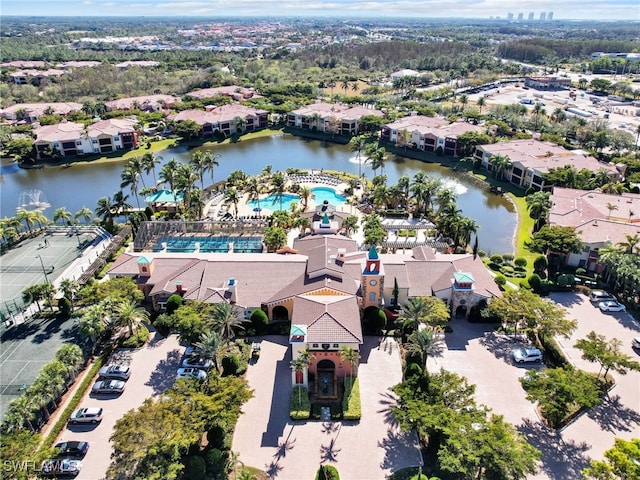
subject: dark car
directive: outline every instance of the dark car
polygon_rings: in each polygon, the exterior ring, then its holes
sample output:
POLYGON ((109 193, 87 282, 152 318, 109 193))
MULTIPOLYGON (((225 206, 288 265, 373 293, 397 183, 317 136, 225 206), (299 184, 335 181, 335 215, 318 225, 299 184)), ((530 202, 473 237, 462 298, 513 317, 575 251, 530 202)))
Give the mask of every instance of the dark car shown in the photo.
POLYGON ((87 452, 89 448, 89 443, 82 441, 63 441, 55 445, 55 448, 60 451, 59 456, 70 457, 83 457, 87 452))
POLYGON ((80 472, 82 464, 79 460, 65 458, 63 459, 54 459, 43 462, 41 469, 42 474, 46 476, 53 476, 57 477, 62 476, 77 476, 80 472))
POLYGON ((125 386, 125 382, 121 380, 98 380, 92 388, 92 394, 102 394, 123 393, 125 386))

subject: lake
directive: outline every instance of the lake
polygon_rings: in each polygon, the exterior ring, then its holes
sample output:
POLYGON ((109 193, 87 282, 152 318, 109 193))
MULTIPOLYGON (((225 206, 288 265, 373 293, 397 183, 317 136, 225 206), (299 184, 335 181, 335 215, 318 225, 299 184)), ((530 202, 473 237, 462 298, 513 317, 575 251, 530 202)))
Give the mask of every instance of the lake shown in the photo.
MULTIPOLYGON (((2 163, 0 170, 2 180, 0 184, 0 213, 3 217, 15 215, 16 209, 21 204, 36 202, 50 204, 43 212, 50 218, 57 207, 65 207, 73 213, 85 206, 93 210, 99 197, 110 196, 120 189, 120 175, 125 161, 109 161, 91 164, 81 163, 69 166, 27 170, 20 169, 15 163, 2 163)), ((346 146, 282 134, 221 145, 209 146, 205 149, 221 154, 214 172, 215 182, 224 179, 234 170, 243 170, 249 175, 257 174, 267 165, 272 165, 272 171, 283 171, 289 168, 339 170, 358 174, 358 166, 354 153, 346 146)), ((464 215, 473 218, 481 227, 478 234, 480 248, 489 253, 505 253, 513 251, 513 237, 516 226, 516 216, 514 208, 509 201, 482 188, 475 182, 462 174, 438 165, 400 157, 396 157, 384 165, 389 185, 394 184, 403 175, 413 176, 417 171, 423 171, 434 177, 439 178, 458 193, 457 203, 464 215)), ((181 162, 187 162, 191 152, 185 147, 178 147, 159 152, 165 162, 173 158, 181 162)), ((373 177, 373 170, 364 164, 361 169, 368 179, 373 177)), ((153 177, 149 175, 143 178, 148 187, 153 184, 153 177)), ((208 172, 205 176, 205 185, 212 180, 208 172)), ((135 199, 129 199, 129 203, 136 206, 135 199)))

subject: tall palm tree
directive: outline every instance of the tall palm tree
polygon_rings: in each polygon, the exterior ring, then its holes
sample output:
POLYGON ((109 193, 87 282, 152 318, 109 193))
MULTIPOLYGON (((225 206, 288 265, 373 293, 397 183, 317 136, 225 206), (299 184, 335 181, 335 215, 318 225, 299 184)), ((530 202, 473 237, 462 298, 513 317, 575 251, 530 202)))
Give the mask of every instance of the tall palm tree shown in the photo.
POLYGON ((64 297, 68 299, 71 303, 71 309, 73 312, 74 306, 74 300, 75 294, 79 289, 80 287, 77 281, 72 278, 64 278, 59 285, 59 289, 61 293, 63 293, 64 297))
POLYGON ((245 189, 248 194, 248 202, 256 202, 257 208, 259 212, 261 210, 260 205, 260 195, 262 192, 262 185, 256 176, 254 176, 249 178, 245 185, 245 189))
POLYGON ((502 179, 503 177, 504 171, 508 170, 512 167, 512 163, 510 159, 507 155, 499 154, 493 154, 490 159, 490 163, 494 169, 494 174, 495 178, 502 179))
POLYGON ((350 215, 344 219, 342 224, 342 228, 345 228, 347 236, 351 237, 350 236, 350 235, 358 230, 359 218, 355 215, 350 215))
POLYGON ((247 123, 247 119, 245 118, 240 116, 236 116, 234 119, 234 123, 236 131, 239 134, 244 133, 247 123))
POLYGON ((130 158, 125 168, 128 168, 137 175, 138 178, 142 180, 143 188, 146 188, 146 184, 145 184, 143 175, 142 174, 146 167, 142 156, 135 156, 130 158))
POLYGON ((215 370, 219 371, 218 357, 222 347, 222 343, 219 335, 213 331, 207 330, 201 334, 199 341, 193 344, 198 348, 200 357, 212 360, 215 370))
POLYGON ((525 198, 530 217, 536 219, 536 225, 535 230, 538 230, 541 224, 546 221, 547 215, 552 207, 552 203, 550 199, 550 192, 539 191, 529 195, 525 198))
POLYGON ((19 220, 20 223, 24 222, 30 234, 32 233, 32 229, 35 223, 36 212, 29 210, 22 209, 17 212, 15 217, 19 220))
POLYGON ((477 104, 479 108, 480 116, 482 113, 482 108, 486 105, 486 101, 485 97, 481 97, 477 99, 477 104))
POLYGON ((340 348, 339 353, 340 357, 343 362, 345 361, 349 363, 350 367, 350 380, 352 380, 353 375, 353 371, 356 367, 358 361, 360 357, 359 353, 351 347, 344 345, 340 348))
POLYGON ((308 206, 308 202, 311 197, 311 199, 315 198, 315 196, 311 191, 311 189, 307 186, 302 186, 298 191, 297 193, 300 197, 303 207, 302 211, 305 212, 308 206))
POLYGON ((620 242, 616 245, 623 254, 629 254, 640 253, 640 234, 633 235, 625 234, 626 241, 620 242))
POLYGON ((111 197, 103 197, 98 200, 96 205, 95 214, 101 217, 105 223, 109 224, 113 224, 113 220, 114 212, 112 209, 112 201, 111 197))
POLYGON ((219 166, 219 162, 220 154, 211 152, 210 151, 205 152, 203 164, 204 164, 205 171, 209 171, 211 176, 211 183, 212 187, 215 183, 214 178, 214 168, 219 166))
POLYGON ((58 220, 62 220, 63 225, 64 224, 70 224, 70 221, 72 217, 72 213, 69 211, 64 207, 60 207, 55 210, 52 218, 53 222, 57 224, 58 220))
POLYGON ((153 173, 154 189, 157 185, 156 174, 155 167, 161 163, 162 157, 156 155, 152 153, 146 153, 141 157, 141 162, 142 168, 146 174, 153 173))
POLYGON ((204 189, 203 179, 205 170, 205 162, 204 160, 205 156, 204 152, 200 151, 195 151, 192 155, 189 161, 189 164, 197 174, 200 180, 201 185, 201 189, 204 189))
POLYGON ((66 367, 68 375, 73 379, 75 376, 77 371, 84 359, 82 350, 77 344, 64 344, 57 352, 56 350, 55 358, 61 362, 66 367))
POLYGON ((79 321, 79 327, 80 335, 91 340, 94 345, 107 329, 106 314, 104 306, 100 304, 97 305, 92 305, 85 310, 79 321))
POLYGON ((238 206, 240 201, 241 195, 235 187, 231 187, 224 192, 223 201, 226 204, 233 204, 234 208, 234 217, 238 217, 238 206))
POLYGON ((242 322, 239 317, 237 309, 230 304, 225 302, 214 304, 212 311, 210 320, 214 328, 220 336, 223 342, 228 345, 235 336, 235 329, 242 329, 242 322))
POLYGON ((388 155, 386 150, 383 146, 372 151, 368 155, 371 161, 371 166, 375 173, 379 167, 381 170, 382 174, 384 174, 385 163, 388 159, 388 155))
POLYGON ((270 192, 273 196, 273 202, 274 204, 279 201, 281 211, 283 208, 283 201, 284 195, 286 188, 286 180, 283 174, 279 172, 276 173, 271 176, 271 185, 270 192))
POLYGON ((199 178, 198 174, 191 165, 183 164, 179 164, 176 174, 175 181, 175 186, 176 192, 183 194, 183 204, 186 208, 190 203, 190 198, 196 182, 199 178))
MULTIPOLYGON (((296 374, 299 373, 304 373, 304 372, 306 368, 305 362, 303 361, 299 358, 296 359, 291 361, 290 365, 293 371, 294 370, 296 374)), ((298 403, 300 406, 301 402, 301 393, 302 387, 297 385, 294 386, 297 387, 298 391, 298 403)))
POLYGON ((132 207, 128 202, 129 196, 124 194, 122 191, 116 191, 113 196, 113 202, 111 206, 111 209, 114 215, 125 215, 126 213, 131 211, 132 207))
POLYGON ((398 320, 402 326, 403 330, 417 330, 420 323, 425 323, 428 312, 428 305, 423 297, 415 297, 402 307, 403 313, 398 318, 398 320))
POLYGON ((469 217, 465 217, 461 219, 458 225, 458 241, 461 247, 465 248, 469 245, 471 234, 476 234, 480 227, 474 220, 469 217))
POLYGON ((413 332, 408 338, 408 342, 405 344, 407 351, 419 354, 423 362, 423 367, 426 368, 428 356, 431 352, 436 341, 431 330, 429 329, 424 329, 413 332))
POLYGON ((149 322, 149 314, 143 307, 139 307, 135 301, 128 302, 124 301, 116 306, 113 318, 116 325, 121 326, 126 326, 129 331, 129 335, 133 336, 135 327, 136 329, 140 322, 149 322))
POLYGON ((170 191, 173 192, 175 186, 178 166, 178 162, 173 158, 163 165, 159 173, 159 178, 161 182, 168 186, 170 191))
POLYGON ((609 211, 608 218, 610 218, 612 212, 618 210, 618 206, 614 204, 610 203, 607 203, 606 207, 609 211))
POLYGON ((87 225, 93 216, 93 211, 84 205, 82 208, 75 213, 74 218, 77 221, 81 216, 84 220, 84 223, 87 225))
POLYGON ((136 170, 135 165, 128 163, 124 168, 121 174, 121 179, 122 181, 120 185, 121 189, 129 186, 132 194, 135 198, 139 209, 140 207, 138 192, 138 182, 140 178, 140 174, 136 170))
POLYGON ((7 416, 15 421, 8 423, 5 428, 8 427, 8 432, 22 430, 25 421, 30 430, 34 431, 36 430, 32 422, 36 417, 37 412, 40 408, 40 404, 37 398, 31 396, 23 395, 12 402, 9 406, 7 416))
POLYGON ((357 136, 352 137, 349 143, 349 148, 351 152, 356 152, 356 159, 358 163, 358 178, 360 179, 362 176, 362 152, 366 149, 367 144, 366 138, 360 135, 355 135, 357 136))

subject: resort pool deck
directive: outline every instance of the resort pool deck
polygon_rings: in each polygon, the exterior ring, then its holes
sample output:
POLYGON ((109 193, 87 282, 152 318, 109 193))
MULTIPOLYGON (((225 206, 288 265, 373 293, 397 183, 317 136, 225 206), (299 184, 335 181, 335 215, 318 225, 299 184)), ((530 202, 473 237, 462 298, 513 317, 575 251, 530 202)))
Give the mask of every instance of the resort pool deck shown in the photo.
POLYGON ((316 187, 311 189, 311 193, 314 195, 314 201, 316 205, 321 204, 326 200, 329 203, 333 205, 340 205, 346 203, 346 198, 336 193, 336 192, 333 188, 325 187, 316 187))
POLYGON ((228 253, 232 251, 236 253, 261 253, 263 249, 262 237, 244 237, 220 236, 218 237, 163 237, 158 241, 153 249, 154 252, 159 252, 165 250, 172 253, 191 253, 197 251, 207 253, 228 253))
MULTIPOLYGON (((247 202, 247 207, 258 213, 258 208, 261 210, 283 210, 288 211, 294 202, 298 203, 302 202, 300 196, 293 194, 286 193, 282 195, 282 201, 274 194, 272 194, 260 199, 259 203, 255 200, 247 202)), ((346 198, 336 193, 335 189, 328 187, 315 187, 311 189, 312 199, 316 205, 322 204, 325 200, 332 205, 341 205, 346 203, 346 198)))

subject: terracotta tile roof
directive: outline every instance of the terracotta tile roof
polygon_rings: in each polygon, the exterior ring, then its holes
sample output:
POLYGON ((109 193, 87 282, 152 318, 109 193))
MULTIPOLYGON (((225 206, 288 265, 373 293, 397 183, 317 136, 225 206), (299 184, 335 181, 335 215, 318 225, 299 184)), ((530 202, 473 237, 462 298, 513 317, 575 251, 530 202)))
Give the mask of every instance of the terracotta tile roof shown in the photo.
POLYGON ((135 132, 134 126, 136 125, 137 121, 129 119, 107 119, 94 123, 88 127, 88 137, 96 137, 103 135, 115 136, 124 133, 131 133, 135 132))
POLYGON ((362 343, 363 338, 361 329, 359 308, 355 297, 351 296, 338 297, 332 296, 321 296, 308 295, 295 297, 293 311, 293 323, 300 325, 307 325, 307 343, 362 343))
POLYGON ((158 94, 152 95, 125 98, 104 102, 108 110, 124 110, 131 109, 135 103, 139 104, 143 109, 149 106, 153 107, 155 109, 159 108, 164 104, 170 105, 179 101, 178 97, 162 94, 158 94))
POLYGON ((43 142, 75 141, 82 136, 85 128, 83 124, 71 122, 62 122, 58 124, 42 126, 34 129, 33 132, 36 137, 36 141, 43 142))
POLYGON ((210 98, 223 95, 231 97, 235 99, 250 98, 257 96, 255 89, 242 87, 235 85, 225 86, 195 90, 187 93, 188 96, 199 99, 210 98))
POLYGON ((171 117, 176 121, 181 121, 190 120, 194 121, 200 125, 213 124, 211 125, 227 122, 232 122, 238 117, 245 118, 250 117, 254 117, 268 113, 267 111, 252 108, 237 104, 229 104, 206 111, 202 110, 184 110, 171 117))
POLYGON ((337 103, 334 104, 322 102, 317 102, 289 112, 292 114, 306 117, 318 114, 325 118, 330 118, 334 117, 340 120, 356 120, 365 115, 373 115, 383 117, 384 113, 380 110, 372 109, 360 106, 350 106, 345 104, 337 103))
POLYGON ((0 111, 0 116, 4 118, 15 118, 16 111, 23 110, 30 116, 37 118, 45 114, 44 112, 51 109, 55 115, 65 115, 82 109, 82 104, 73 102, 54 102, 50 103, 26 103, 16 104, 1 110, 0 111))

